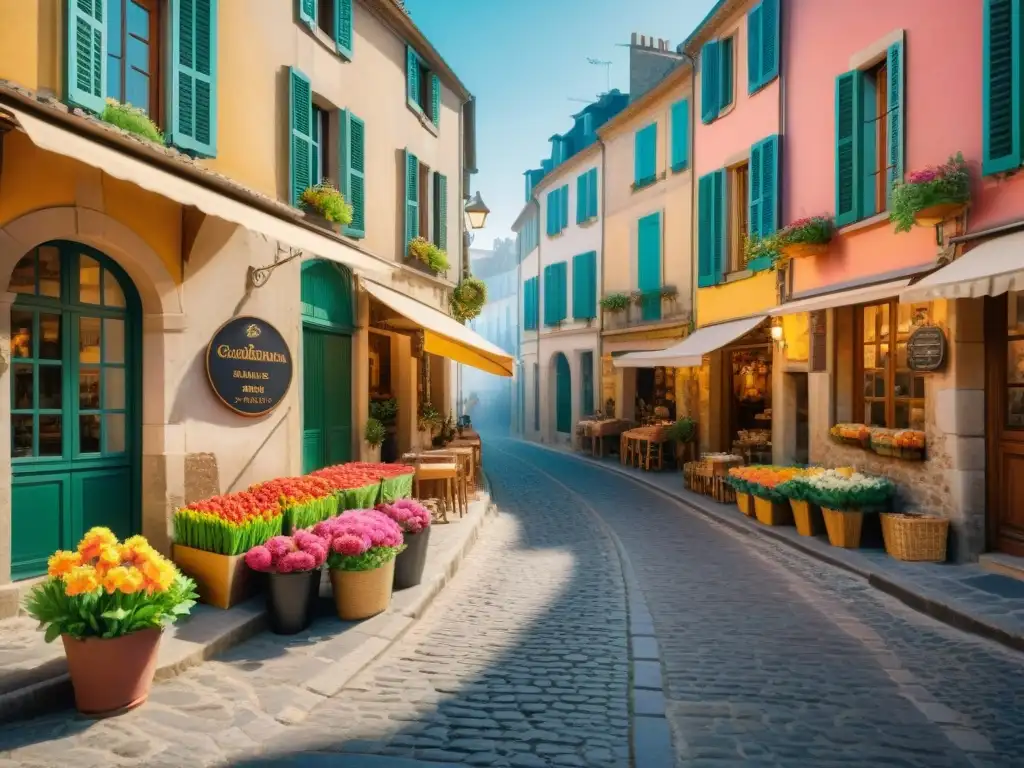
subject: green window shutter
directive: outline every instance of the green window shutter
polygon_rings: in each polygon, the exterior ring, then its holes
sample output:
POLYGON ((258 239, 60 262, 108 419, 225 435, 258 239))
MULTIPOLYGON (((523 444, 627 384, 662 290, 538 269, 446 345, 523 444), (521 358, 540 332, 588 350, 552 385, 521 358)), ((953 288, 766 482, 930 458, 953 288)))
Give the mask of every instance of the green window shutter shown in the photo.
POLYGON ((638 244, 637 248, 638 258, 638 289, 643 294, 642 307, 642 320, 658 320, 661 316, 661 300, 659 290, 661 286, 661 214, 657 212, 640 219, 638 223, 638 244))
POLYGON ((447 251, 447 179, 445 175, 438 173, 434 173, 434 243, 440 248, 447 251))
POLYGON ((779 73, 780 49, 779 39, 780 35, 780 5, 779 0, 762 0, 760 7, 760 46, 761 50, 760 59, 759 86, 764 86, 776 78, 779 73))
POLYGON ((588 208, 588 173, 578 175, 576 185, 577 189, 576 206, 576 224, 582 224, 587 220, 588 216, 587 212, 588 208))
POLYGON ((1024 51, 1022 47, 1022 12, 1020 0, 985 0, 983 46, 983 149, 982 170, 985 175, 1010 171, 1019 167, 1024 159, 1022 148, 1022 100, 1021 89, 1024 82, 1024 51))
POLYGON ((406 251, 409 242, 420 236, 419 219, 419 189, 420 179, 418 158, 406 148, 405 153, 405 181, 404 185, 405 193, 405 219, 406 251))
POLYGON ((715 284, 713 269, 713 242, 712 237, 713 217, 713 196, 714 188, 713 173, 698 178, 698 287, 708 287, 715 284))
POLYGON ((172 20, 171 51, 169 58, 172 64, 171 79, 169 91, 169 125, 167 133, 168 142, 186 153, 203 157, 216 157, 217 45, 217 0, 173 0, 170 11, 172 20))
POLYGON ((316 26, 317 22, 317 0, 297 0, 298 8, 298 15, 300 20, 312 28, 316 26))
POLYGON ((545 326, 550 326, 556 323, 555 317, 556 313, 554 302, 554 290, 552 265, 547 265, 543 271, 543 314, 545 326))
POLYGON ((577 320, 586 320, 596 318, 596 250, 573 256, 572 276, 573 286, 573 317, 577 320))
MULTIPOLYGON (((779 182, 779 150, 780 144, 778 135, 773 135, 761 141, 755 146, 758 150, 760 171, 759 176, 759 191, 760 197, 758 233, 761 237, 766 237, 775 233, 778 229, 779 209, 779 196, 778 192, 779 182)), ((753 174, 754 158, 752 150, 751 165, 751 178, 753 174)), ((751 211, 751 221, 753 221, 753 211, 751 211)), ((750 187, 753 191, 753 181, 750 187)))
POLYGON ((747 16, 747 52, 748 74, 748 93, 753 93, 760 88, 763 83, 762 78, 763 67, 762 62, 763 49, 762 36, 763 2, 751 9, 747 16))
POLYGON ((407 99, 410 106, 417 110, 420 110, 420 84, 419 57, 411 46, 407 46, 407 99))
POLYGON ((701 78, 701 112, 702 122, 706 124, 711 122, 718 116, 719 110, 718 100, 720 95, 719 74, 720 60, 717 41, 710 41, 703 46, 700 56, 701 78))
POLYGON ((835 170, 836 225, 840 227, 855 222, 860 218, 861 206, 861 155, 862 137, 860 129, 861 121, 861 97, 863 86, 863 74, 856 70, 837 76, 835 87, 835 127, 836 139, 835 170))
POLYGON ((748 230, 747 234, 752 240, 762 237, 761 220, 763 186, 762 167, 762 142, 757 142, 751 148, 748 182, 749 197, 748 220, 748 230))
POLYGON ((581 414, 586 415, 593 414, 595 410, 594 405, 594 392, 593 381, 594 377, 593 364, 593 352, 587 351, 581 354, 581 373, 582 391, 581 414))
POLYGON ((339 147, 341 191, 345 198, 352 208, 352 222, 343 230, 347 236, 360 238, 365 236, 365 124, 348 110, 338 110, 339 128, 339 147))
POLYGON ((587 212, 588 218, 596 218, 598 215, 598 168, 593 168, 588 174, 588 181, 587 185, 588 191, 588 208, 587 212))
POLYGON ((559 219, 558 204, 558 200, 559 194, 558 190, 550 190, 546 196, 546 234, 550 237, 557 234, 557 223, 559 219))
POLYGON ((905 66, 902 41, 889 46, 887 53, 887 71, 888 83, 884 84, 887 89, 887 123, 889 154, 887 161, 888 172, 887 185, 887 207, 894 182, 903 181, 904 169, 904 131, 905 111, 904 104, 905 66))
POLYGON ((569 195, 569 186, 567 184, 562 186, 561 199, 561 227, 563 230, 568 227, 569 195))
POLYGON ((684 99, 673 103, 671 110, 671 166, 674 173, 684 170, 689 164, 689 99, 684 99))
POLYGON ((645 186, 656 180, 657 154, 657 123, 653 123, 635 132, 634 184, 638 187, 645 186))
POLYGON ((303 191, 310 186, 313 171, 312 162, 312 105, 310 80, 296 68, 290 68, 290 159, 289 168, 292 205, 298 206, 303 191))
POLYGON ((535 330, 536 326, 537 308, 536 303, 537 299, 536 292, 537 277, 527 279, 524 283, 523 300, 524 330, 535 330))
POLYGON ((723 168, 714 172, 713 181, 714 185, 712 199, 714 225, 712 229, 713 255, 712 268, 716 283, 723 282, 726 270, 726 263, 725 250, 727 239, 727 215, 728 207, 726 183, 726 173, 723 168))
POLYGON ((734 58, 733 54, 734 38, 730 37, 720 41, 718 46, 720 62, 719 72, 720 94, 718 102, 719 111, 733 103, 734 68, 733 66, 734 58))
POLYGON ((435 127, 439 127, 441 110, 441 84, 438 74, 431 73, 430 77, 431 99, 431 106, 432 110, 431 117, 433 123, 435 127))
POLYGON ((562 262, 557 265, 558 282, 559 288, 558 292, 559 314, 561 320, 565 320, 568 316, 568 262, 562 262))
POLYGON ((353 49, 353 15, 352 0, 335 0, 335 42, 339 53, 351 60, 353 49))
POLYGON ((98 114, 103 111, 105 104, 107 53, 105 28, 106 20, 106 0, 95 0, 91 2, 79 0, 67 0, 65 7, 66 18, 65 61, 65 99, 71 104, 98 114))

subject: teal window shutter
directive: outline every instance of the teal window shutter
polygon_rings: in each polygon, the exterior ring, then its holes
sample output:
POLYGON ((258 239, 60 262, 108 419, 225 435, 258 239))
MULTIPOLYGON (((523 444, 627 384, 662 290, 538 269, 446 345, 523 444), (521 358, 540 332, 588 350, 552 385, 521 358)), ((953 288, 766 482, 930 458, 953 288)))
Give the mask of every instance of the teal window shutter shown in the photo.
POLYGON ((754 237, 768 237, 778 230, 778 208, 779 196, 778 191, 779 137, 774 135, 752 145, 749 172, 749 236, 754 237))
POLYGON ((761 227, 762 217, 761 213, 762 205, 762 144, 758 142, 751 147, 751 151, 748 172, 749 205, 748 210, 748 232, 744 233, 752 239, 759 239, 762 235, 761 227))
POLYGON ((596 250, 574 256, 572 268, 573 294, 573 317, 577 320, 588 320, 596 317, 596 295, 597 291, 596 278, 596 250))
POLYGON ((558 223, 560 219, 559 206, 559 198, 560 194, 559 190, 550 190, 546 196, 546 234, 550 237, 558 234, 558 223))
POLYGON ((589 415, 594 413, 594 389, 593 385, 594 381, 593 359, 594 355, 592 351, 586 351, 581 354, 580 364, 581 368, 582 398, 581 410, 583 415, 589 415))
POLYGON ((65 61, 65 99, 71 104, 98 114, 104 110, 105 98, 107 59, 106 32, 106 0, 95 0, 91 3, 78 0, 67 0, 65 7, 66 20, 65 61))
POLYGON ((564 230, 568 225, 569 195, 569 186, 567 184, 562 186, 561 190, 560 209, 560 231, 564 230))
POLYGON ((556 314, 554 303, 554 296, 552 272, 552 265, 547 265, 543 271, 543 314, 545 326, 550 326, 556 323, 554 318, 556 314))
POLYGON ((716 284, 723 282, 726 270, 726 260, 725 249, 727 241, 727 215, 728 207, 726 183, 726 173, 724 169, 719 169, 713 173, 713 189, 712 202, 714 223, 712 229, 713 255, 712 269, 716 284))
POLYGON ((763 70, 762 61, 763 50, 762 37, 763 4, 759 4, 750 10, 747 15, 747 52, 748 74, 748 93, 753 93, 761 87, 763 70))
POLYGON ((559 319, 564 321, 568 316, 568 262, 561 262, 556 265, 557 269, 556 272, 558 276, 558 297, 559 319))
POLYGON ((353 15, 352 0, 335 0, 335 12, 334 16, 335 26, 335 42, 339 53, 348 59, 352 59, 353 45, 353 15))
POLYGON ((887 159, 888 176, 887 181, 887 209, 893 185, 903 180, 904 170, 904 130, 905 110, 904 106, 905 64, 903 53, 903 44, 901 40, 890 46, 887 52, 887 72, 888 82, 878 86, 887 88, 887 126, 889 155, 887 159))
POLYGON ((836 226, 842 226, 858 221, 862 209, 861 188, 861 150, 863 137, 860 129, 861 123, 863 74, 856 70, 837 76, 835 87, 835 145, 835 188, 836 226))
POLYGON ((410 106, 417 110, 420 110, 420 89, 422 85, 420 81, 419 58, 416 52, 411 46, 407 46, 407 99, 410 106))
POLYGON ((341 190, 346 200, 352 206, 352 222, 343 230, 346 235, 359 238, 365 237, 365 126, 362 120, 355 116, 348 110, 338 110, 339 130, 339 147, 341 190))
POLYGON ((652 123, 635 132, 634 183, 636 187, 645 186, 655 182, 657 174, 657 123, 652 123))
POLYGON ((673 172, 680 172, 689 166, 689 99, 684 99, 673 103, 671 110, 671 165, 673 172))
POLYGON ((714 258, 714 249, 712 233, 714 223, 713 218, 714 172, 698 178, 698 287, 709 287, 716 283, 713 268, 714 258))
POLYGON ((523 301, 524 330, 536 330, 536 289, 537 277, 527 279, 524 283, 523 301))
POLYGON ((759 86, 766 85, 778 77, 780 57, 780 5, 779 0, 762 0, 760 7, 760 45, 761 49, 759 86))
POLYGON ((447 179, 445 175, 438 173, 434 173, 434 244, 447 252, 447 179))
POLYGON ((734 58, 733 54, 734 38, 730 37, 720 41, 718 46, 720 62, 719 74, 720 92, 718 103, 719 112, 733 103, 734 81, 734 58))
POLYGON ((312 184, 313 169, 312 146, 312 107, 311 88, 309 79, 297 69, 290 67, 290 156, 289 168, 292 205, 299 206, 302 193, 312 184))
POLYGON ((588 195, 589 191, 588 182, 588 173, 578 175, 576 185, 577 189, 576 210, 576 223, 581 224, 588 220, 588 195))
POLYGON ((598 168, 592 168, 588 174, 588 181, 587 185, 588 191, 588 208, 587 212, 588 218, 596 218, 598 215, 598 168))
POLYGON ((643 294, 642 303, 642 320, 658 320, 661 316, 661 213, 657 212, 641 218, 638 222, 638 266, 637 270, 639 291, 643 294))
POLYGON ((721 64, 717 41, 708 41, 702 48, 700 56, 701 78, 701 112, 702 122, 706 124, 711 122, 717 117, 720 110, 718 102, 720 95, 720 87, 719 82, 720 76, 719 69, 721 64))
POLYGON ((1024 53, 1022 39, 1022 9, 1020 0, 985 0, 983 31, 983 147, 982 170, 987 175, 1010 171, 1019 167, 1024 159, 1022 148, 1022 111, 1024 107, 1021 90, 1024 79, 1024 53))
POLYGON ((317 0, 297 0, 298 8, 298 16, 301 21, 311 28, 317 27, 317 0))
POLYGON ((171 5, 172 26, 170 59, 172 66, 169 94, 169 124, 167 134, 167 142, 193 156, 216 157, 217 108, 217 0, 174 0, 171 5))
POLYGON ((410 241, 420 236, 419 193, 420 176, 419 171, 419 162, 417 157, 406 149, 405 154, 405 217, 406 251, 410 241))
POLYGON ((439 127, 441 111, 441 83, 438 74, 431 73, 430 77, 431 97, 431 119, 435 127, 439 127))

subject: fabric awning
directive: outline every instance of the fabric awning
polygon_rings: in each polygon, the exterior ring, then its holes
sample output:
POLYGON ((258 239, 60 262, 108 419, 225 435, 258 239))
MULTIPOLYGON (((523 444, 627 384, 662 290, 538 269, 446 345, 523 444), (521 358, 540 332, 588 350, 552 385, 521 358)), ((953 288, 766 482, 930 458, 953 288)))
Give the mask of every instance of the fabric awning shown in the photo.
POLYGON ((13 116, 32 142, 41 149, 72 158, 96 168, 109 175, 128 182, 184 205, 191 205, 208 214, 244 227, 272 239, 302 250, 309 256, 319 256, 342 264, 361 274, 388 274, 395 269, 392 265, 348 245, 233 199, 227 196, 57 125, 47 122, 8 105, 0 105, 3 111, 13 116))
POLYGON ((987 241, 979 245, 958 259, 925 277, 900 293, 900 301, 908 303, 938 299, 974 298, 999 295, 1012 290, 1024 290, 1024 232, 1017 232, 987 241))
POLYGON ((766 319, 766 315, 755 316, 704 327, 696 331, 680 343, 666 349, 657 351, 629 353, 613 360, 613 365, 618 368, 633 367, 700 367, 703 356, 724 346, 750 332, 766 319))
POLYGON ((514 369, 514 358, 472 330, 445 314, 416 300, 373 281, 364 279, 359 282, 364 289, 379 301, 423 329, 425 351, 499 376, 512 377, 514 369))
POLYGON ((768 316, 779 316, 848 306, 856 304, 869 303, 895 297, 911 283, 908 278, 866 287, 858 288, 810 297, 789 302, 772 309, 768 312, 768 316))

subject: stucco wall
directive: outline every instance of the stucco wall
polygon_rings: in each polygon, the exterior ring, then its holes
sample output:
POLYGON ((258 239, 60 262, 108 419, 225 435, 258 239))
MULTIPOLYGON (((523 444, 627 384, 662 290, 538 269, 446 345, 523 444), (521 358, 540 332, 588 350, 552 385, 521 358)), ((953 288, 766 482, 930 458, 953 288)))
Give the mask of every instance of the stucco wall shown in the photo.
POLYGON ((707 288, 697 289, 697 325, 700 327, 762 312, 776 305, 777 301, 777 274, 773 269, 742 279, 707 288))

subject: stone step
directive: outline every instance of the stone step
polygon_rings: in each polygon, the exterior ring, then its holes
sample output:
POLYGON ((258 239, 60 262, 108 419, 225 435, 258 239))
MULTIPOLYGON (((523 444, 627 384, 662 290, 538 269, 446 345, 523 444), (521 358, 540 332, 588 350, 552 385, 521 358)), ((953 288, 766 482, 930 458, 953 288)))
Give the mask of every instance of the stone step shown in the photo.
POLYGON ((1020 580, 1024 581, 1024 558, 1001 553, 987 553, 980 556, 979 563, 982 568, 988 571, 1020 580))

